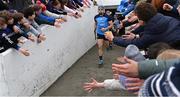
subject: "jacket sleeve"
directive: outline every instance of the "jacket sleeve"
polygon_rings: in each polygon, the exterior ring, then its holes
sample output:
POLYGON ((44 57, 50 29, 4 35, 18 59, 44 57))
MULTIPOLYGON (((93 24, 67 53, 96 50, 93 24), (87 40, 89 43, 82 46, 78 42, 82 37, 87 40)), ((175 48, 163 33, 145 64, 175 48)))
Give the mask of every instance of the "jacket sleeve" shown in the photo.
POLYGON ((54 23, 55 22, 55 18, 46 16, 42 14, 40 14, 39 17, 40 18, 48 22, 54 23))
POLYGON ((174 8, 171 10, 171 13, 173 13, 178 16, 180 15, 178 12, 177 8, 176 7, 172 7, 174 8))
POLYGON ((112 90, 116 91, 125 90, 125 87, 118 81, 120 80, 111 79, 107 79, 103 82, 104 84, 104 88, 108 90, 112 90))
POLYGON ((119 46, 126 47, 131 44, 133 44, 137 46, 137 47, 141 49, 144 48, 148 47, 148 45, 153 43, 154 40, 150 37, 152 36, 147 35, 143 35, 142 37, 131 40, 125 40, 121 38, 123 37, 116 37, 113 39, 113 43, 119 46))
POLYGON ((52 9, 51 12, 62 15, 67 15, 67 12, 61 11, 63 10, 52 9))
POLYGON ((180 63, 180 59, 174 59, 170 60, 147 60, 139 62, 138 66, 139 74, 139 78, 144 79, 148 78, 148 77, 157 73, 159 73, 167 69, 173 65, 177 63, 180 63))

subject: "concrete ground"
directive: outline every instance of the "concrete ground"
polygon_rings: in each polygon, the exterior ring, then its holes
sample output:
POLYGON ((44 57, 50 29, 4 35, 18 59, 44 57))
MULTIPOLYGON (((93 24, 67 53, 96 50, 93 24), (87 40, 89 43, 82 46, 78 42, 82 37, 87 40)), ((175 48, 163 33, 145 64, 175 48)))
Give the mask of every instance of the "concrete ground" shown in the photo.
POLYGON ((95 90, 90 93, 88 93, 85 91, 84 91, 82 87, 84 83, 89 81, 91 77, 94 77, 98 81, 102 81, 109 78, 110 80, 112 77, 112 75, 111 64, 117 62, 116 59, 117 57, 123 55, 124 49, 116 46, 114 46, 112 51, 105 51, 104 60, 105 58, 105 63, 103 68, 98 68, 98 64, 97 66, 98 60, 97 49, 98 48, 94 47, 90 50, 68 70, 46 91, 40 96, 131 96, 133 95, 125 91, 110 91, 103 89, 95 90))

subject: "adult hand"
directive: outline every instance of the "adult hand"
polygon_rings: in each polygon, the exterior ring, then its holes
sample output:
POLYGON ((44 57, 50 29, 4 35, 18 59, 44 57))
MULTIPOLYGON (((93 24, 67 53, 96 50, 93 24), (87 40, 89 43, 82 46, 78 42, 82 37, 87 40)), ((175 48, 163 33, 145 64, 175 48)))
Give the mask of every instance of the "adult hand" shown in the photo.
POLYGON ((83 87, 85 91, 91 92, 95 89, 97 88, 101 88, 104 87, 103 83, 98 82, 93 78, 90 79, 93 80, 89 83, 85 83, 83 87))
POLYGON ((124 59, 126 62, 126 64, 112 64, 112 69, 114 74, 119 74, 124 75, 128 77, 138 77, 139 73, 138 75, 138 62, 135 61, 127 58, 125 56, 124 59))
POLYGON ((136 35, 130 32, 128 32, 124 35, 122 35, 122 38, 126 40, 130 40, 134 39, 136 35))
POLYGON ((105 38, 109 40, 109 41, 113 41, 114 37, 112 33, 113 32, 106 32, 105 34, 105 38))
POLYGON ((173 9, 173 6, 169 5, 171 4, 165 3, 163 6, 163 10, 170 11, 173 9))
POLYGON ((138 92, 143 84, 144 82, 145 81, 138 78, 128 78, 124 81, 126 81, 125 85, 126 89, 130 92, 133 92, 134 94, 138 94, 138 92))

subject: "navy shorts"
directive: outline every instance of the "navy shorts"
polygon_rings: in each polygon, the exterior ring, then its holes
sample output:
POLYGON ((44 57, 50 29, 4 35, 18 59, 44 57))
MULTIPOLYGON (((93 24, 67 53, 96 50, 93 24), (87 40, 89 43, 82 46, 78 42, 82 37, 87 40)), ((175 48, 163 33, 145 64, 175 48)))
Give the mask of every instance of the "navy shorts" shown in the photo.
POLYGON ((108 39, 106 39, 104 35, 97 34, 97 39, 102 39, 108 41, 108 39))

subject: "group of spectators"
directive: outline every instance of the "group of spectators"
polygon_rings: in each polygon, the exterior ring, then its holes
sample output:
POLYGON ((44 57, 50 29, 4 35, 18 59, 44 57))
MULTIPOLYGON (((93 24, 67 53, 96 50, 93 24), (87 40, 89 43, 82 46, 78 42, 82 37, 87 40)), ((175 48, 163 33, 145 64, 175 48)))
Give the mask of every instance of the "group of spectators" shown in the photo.
MULTIPOLYGON (((119 18, 115 15, 114 19, 107 18, 109 25, 104 28, 98 29, 101 30, 101 37, 104 33, 104 38, 98 38, 101 39, 107 40, 119 46, 127 48, 125 50, 124 56, 117 58, 120 63, 112 64, 113 79, 107 79, 103 82, 99 82, 92 78, 92 81, 84 84, 83 89, 90 92, 95 89, 104 88, 110 90, 126 90, 132 93, 136 94, 140 96, 171 96, 180 97, 180 84, 177 83, 180 82, 180 23, 179 19, 180 19, 180 0, 127 0, 128 4, 122 11, 120 6, 118 10, 123 18, 119 18), (110 31, 109 33, 108 29, 114 31, 112 26, 111 26, 114 21, 115 29, 115 33, 122 33, 121 30, 126 29, 124 34, 120 36, 113 35, 110 31), (127 10, 129 4, 134 1, 135 6, 130 9, 131 11, 127 10), (123 14, 127 11, 128 14, 123 14), (144 53, 141 52, 143 49, 144 53)), ((103 23, 99 21, 99 17, 107 17, 106 13, 102 11, 102 6, 99 10, 99 14, 95 18, 97 25, 103 23)), ((97 26, 97 30, 98 28, 101 26, 97 26)))
POLYGON ((30 56, 30 52, 26 49, 19 46, 19 44, 24 44, 24 40, 27 39, 33 42, 37 39, 37 42, 40 43, 46 40, 46 36, 43 33, 39 25, 44 24, 48 24, 56 27, 60 27, 61 23, 66 22, 66 17, 69 16, 76 18, 81 18, 81 13, 84 12, 84 8, 90 8, 92 0, 0 0, 0 54, 10 48, 13 48, 20 52, 26 56, 30 56))

